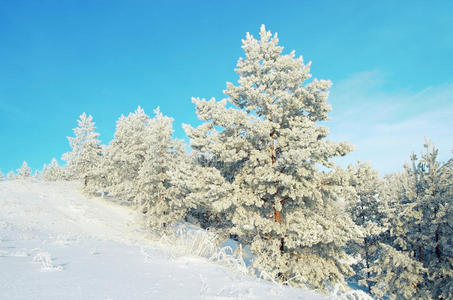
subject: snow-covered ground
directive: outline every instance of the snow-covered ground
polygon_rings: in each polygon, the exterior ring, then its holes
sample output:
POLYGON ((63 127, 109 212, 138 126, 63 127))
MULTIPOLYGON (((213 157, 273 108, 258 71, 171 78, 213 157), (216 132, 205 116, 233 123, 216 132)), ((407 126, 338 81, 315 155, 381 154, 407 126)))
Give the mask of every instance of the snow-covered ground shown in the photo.
POLYGON ((274 299, 328 299, 328 297, 309 291, 279 285, 235 272, 226 267, 192 255, 181 255, 184 251, 174 251, 168 243, 154 241, 146 230, 141 215, 129 207, 100 198, 88 198, 82 195, 76 183, 70 182, 41 182, 30 180, 0 181, 0 299, 274 299))

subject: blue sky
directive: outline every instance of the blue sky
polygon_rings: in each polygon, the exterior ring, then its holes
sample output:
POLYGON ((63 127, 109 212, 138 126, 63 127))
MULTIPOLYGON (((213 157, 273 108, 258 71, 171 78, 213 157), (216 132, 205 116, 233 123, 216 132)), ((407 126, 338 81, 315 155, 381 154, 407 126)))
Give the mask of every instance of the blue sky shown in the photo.
POLYGON ((344 164, 357 160, 368 161, 383 174, 400 169, 412 151, 420 153, 426 135, 439 147, 441 161, 450 158, 453 147, 453 21, 453 1, 308 1, 75 1, 67 0, 18 1, 0 0, 0 169, 4 172, 18 168, 24 159, 35 169, 41 169, 43 164, 69 150, 67 139, 82 112, 93 115, 103 143, 107 144, 113 136, 116 121, 121 114, 127 114, 141 105, 149 115, 159 105, 162 112, 174 118, 176 137, 185 138, 181 123, 198 124, 191 96, 222 99, 226 81, 236 82, 238 77, 234 72, 236 61, 242 55, 241 40, 248 31, 257 37, 261 23, 266 25, 268 29, 279 34, 280 42, 287 52, 294 50, 307 61, 312 61, 312 74, 316 78, 333 80, 329 102, 333 107, 328 124, 331 140, 348 140, 357 149, 339 163, 344 164))

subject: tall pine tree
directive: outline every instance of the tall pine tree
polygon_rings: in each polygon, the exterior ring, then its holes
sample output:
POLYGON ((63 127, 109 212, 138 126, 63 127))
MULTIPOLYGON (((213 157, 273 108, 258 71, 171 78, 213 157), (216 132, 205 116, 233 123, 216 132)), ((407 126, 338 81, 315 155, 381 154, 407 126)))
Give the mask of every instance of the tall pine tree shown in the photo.
POLYGON ((363 236, 358 240, 351 240, 348 246, 348 250, 358 255, 358 260, 353 266, 356 273, 355 275, 367 288, 370 293, 372 282, 368 280, 374 275, 364 270, 371 267, 371 262, 377 258, 378 246, 380 235, 384 230, 383 223, 383 215, 380 208, 382 206, 379 197, 381 182, 377 171, 373 170, 370 165, 358 162, 357 164, 348 166, 348 171, 350 175, 349 183, 354 189, 351 197, 348 197, 348 211, 353 221, 363 229, 363 236))
POLYGON ((438 154, 438 149, 431 145, 430 141, 426 139, 424 146, 425 150, 420 159, 412 154, 412 174, 414 191, 412 194, 412 210, 417 216, 415 224, 412 224, 411 231, 416 234, 409 235, 417 242, 415 249, 413 249, 414 255, 428 269, 428 276, 424 282, 424 288, 431 291, 431 296, 435 299, 448 299, 453 293, 453 248, 452 237, 453 233, 452 222, 453 218, 452 205, 452 189, 453 181, 451 161, 443 164, 437 160, 438 154))
POLYGON ((210 189, 205 196, 213 201, 212 207, 227 213, 233 225, 231 231, 241 243, 248 244, 255 256, 253 264, 263 275, 299 286, 304 285, 325 290, 328 283, 344 283, 344 275, 351 275, 351 269, 345 262, 347 255, 344 250, 347 241, 356 236, 358 230, 345 211, 344 203, 341 199, 346 181, 341 172, 336 169, 330 158, 344 155, 351 151, 351 145, 327 141, 328 129, 317 124, 328 119, 327 113, 332 109, 326 103, 331 82, 315 79, 308 83, 310 64, 304 65, 302 58, 296 58, 294 51, 286 55, 282 54, 283 47, 278 46, 278 39, 262 26, 259 41, 249 34, 243 42, 245 58, 239 59, 236 71, 239 75, 238 85, 228 84, 224 93, 229 97, 221 101, 194 99, 198 116, 205 123, 195 129, 186 125, 185 129, 191 140, 192 149, 201 155, 206 155, 221 163, 216 166, 207 166, 204 170, 210 189), (331 171, 321 171, 318 166, 323 166, 331 171))

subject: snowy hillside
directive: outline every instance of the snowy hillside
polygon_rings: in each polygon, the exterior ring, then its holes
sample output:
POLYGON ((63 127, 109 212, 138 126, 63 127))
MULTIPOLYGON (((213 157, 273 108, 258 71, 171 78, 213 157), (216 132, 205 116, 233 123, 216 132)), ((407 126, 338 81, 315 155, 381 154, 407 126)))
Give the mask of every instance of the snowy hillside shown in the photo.
POLYGON ((176 255, 162 243, 153 242, 143 225, 140 215, 128 207, 100 199, 88 199, 80 193, 76 183, 66 182, 41 182, 30 180, 0 181, 0 299, 327 299, 328 297, 308 291, 277 285, 271 282, 260 280, 234 272, 222 265, 211 263, 206 259, 193 256, 184 256, 176 255))

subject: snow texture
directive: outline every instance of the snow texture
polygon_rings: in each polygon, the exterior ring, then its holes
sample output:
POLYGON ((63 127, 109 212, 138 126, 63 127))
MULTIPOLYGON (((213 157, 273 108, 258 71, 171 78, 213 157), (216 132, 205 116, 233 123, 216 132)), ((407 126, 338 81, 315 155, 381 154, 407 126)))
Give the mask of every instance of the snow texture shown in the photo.
POLYGON ((186 252, 165 248, 170 244, 163 242, 154 242, 146 229, 141 215, 129 207, 100 198, 89 199, 81 194, 79 184, 72 182, 39 182, 33 179, 0 181, 0 299, 329 299, 326 296, 257 279, 235 272, 223 265, 214 263, 186 252))

